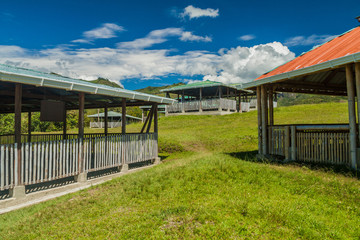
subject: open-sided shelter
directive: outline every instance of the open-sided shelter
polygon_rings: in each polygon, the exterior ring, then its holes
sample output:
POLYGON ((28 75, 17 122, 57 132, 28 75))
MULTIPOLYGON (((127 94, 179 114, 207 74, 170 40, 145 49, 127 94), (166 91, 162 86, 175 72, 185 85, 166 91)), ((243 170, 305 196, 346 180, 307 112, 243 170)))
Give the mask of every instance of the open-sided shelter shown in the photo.
MULTIPOLYGON (((122 114, 117 112, 112 111, 108 111, 107 116, 107 120, 108 128, 113 128, 120 127, 122 123, 122 114)), ((101 112, 103 113, 99 113, 86 116, 91 119, 90 124, 90 128, 105 128, 105 112, 101 112)), ((134 116, 128 115, 126 115, 126 123, 124 124, 130 124, 128 123, 142 121, 142 119, 134 116)), ((151 110, 151 105, 150 108, 151 110)))
POLYGON ((344 164, 356 169, 359 164, 359 147, 360 139, 359 130, 360 109, 355 107, 355 101, 360 107, 360 27, 357 27, 307 52, 277 68, 261 76, 254 81, 243 85, 247 89, 251 89, 257 91, 259 156, 280 156, 288 160, 293 160, 337 164, 344 164), (348 124, 275 125, 272 107, 268 103, 276 92, 285 92, 317 94, 340 96, 347 96, 349 120, 348 124), (355 120, 358 115, 358 122, 355 120))
POLYGON ((185 85, 176 86, 171 88, 160 90, 165 93, 168 98, 171 94, 175 94, 177 97, 177 103, 165 107, 166 115, 180 115, 209 114, 220 115, 244 111, 249 111, 249 105, 248 96, 253 95, 252 91, 238 89, 236 86, 229 85, 217 82, 207 80, 207 81, 196 82, 185 85))
POLYGON ((73 176, 78 181, 86 181, 88 172, 97 171, 103 169, 118 167, 126 171, 128 164, 156 159, 158 155, 158 137, 157 104, 172 104, 174 100, 152 95, 92 83, 85 81, 63 77, 56 75, 4 65, 0 65, 0 113, 15 113, 15 135, 0 137, 0 190, 10 189, 10 195, 17 197, 25 196, 25 186, 52 181, 73 176), (84 110, 94 108, 105 108, 105 119, 107 119, 107 107, 122 107, 122 118, 125 123, 126 106, 140 106, 143 105, 152 105, 152 110, 139 133, 132 134, 126 133, 126 125, 122 124, 122 131, 118 133, 108 133, 106 120, 104 134, 84 134, 84 110), (31 123, 31 113, 41 111, 41 118, 45 121, 62 121, 64 126, 62 134, 33 135, 30 130, 26 135, 21 133, 21 112, 27 112, 29 117, 29 127, 31 123), (66 129, 66 110, 79 110, 78 134, 67 134, 66 129))

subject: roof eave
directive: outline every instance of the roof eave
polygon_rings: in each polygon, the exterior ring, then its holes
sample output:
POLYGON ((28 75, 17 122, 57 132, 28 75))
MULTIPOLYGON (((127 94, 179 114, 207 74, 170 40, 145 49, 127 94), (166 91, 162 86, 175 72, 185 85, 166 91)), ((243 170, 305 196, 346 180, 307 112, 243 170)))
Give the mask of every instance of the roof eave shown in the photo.
POLYGON ((305 75, 316 72, 323 71, 329 69, 337 68, 346 64, 358 62, 360 62, 360 52, 358 53, 352 54, 325 62, 321 63, 308 67, 291 71, 261 79, 246 83, 243 86, 244 89, 249 89, 262 85, 276 82, 289 79, 300 76, 305 75))
POLYGON ((168 98, 160 97, 153 95, 146 94, 128 90, 120 89, 113 88, 113 89, 102 87, 102 85, 96 86, 89 85, 78 83, 68 82, 60 80, 48 78, 37 77, 24 74, 17 74, 9 72, 0 72, 0 81, 4 81, 32 85, 37 86, 48 87, 67 90, 68 91, 75 91, 109 96, 125 98, 140 100, 159 103, 166 104, 174 104, 175 100, 168 98))

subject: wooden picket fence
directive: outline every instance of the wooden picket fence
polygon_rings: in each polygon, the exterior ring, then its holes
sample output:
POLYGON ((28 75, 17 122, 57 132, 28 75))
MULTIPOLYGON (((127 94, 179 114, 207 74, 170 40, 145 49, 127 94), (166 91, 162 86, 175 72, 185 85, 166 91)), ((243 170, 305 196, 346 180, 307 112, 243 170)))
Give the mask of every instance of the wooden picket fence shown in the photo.
MULTIPOLYGON (((45 182, 77 175, 81 172, 89 172, 121 166, 124 162, 127 164, 147 161, 154 159, 158 156, 158 152, 157 133, 145 133, 141 134, 112 134, 108 137, 101 134, 87 134, 87 138, 81 139, 75 138, 63 140, 44 141, 50 136, 42 138, 38 137, 43 141, 22 143, 20 152, 21 156, 20 178, 21 184, 30 185, 45 182), (84 164, 79 163, 79 156, 83 154, 84 158, 84 164), (83 169, 79 169, 82 165, 83 169)), ((4 144, 0 145, 0 190, 8 189, 18 185, 18 157, 17 144, 4 144)), ((57 138, 59 135, 52 134, 52 138, 57 138)))
POLYGON ((335 125, 326 124, 324 125, 280 125, 268 126, 268 130, 269 138, 268 147, 270 155, 284 156, 287 159, 291 159, 290 154, 296 158, 295 160, 306 162, 322 163, 335 164, 350 165, 349 126, 345 124, 333 124, 335 125), (294 128, 295 131, 290 131, 290 128, 294 128), (295 150, 295 153, 290 153, 295 150))
POLYGON ((13 170, 17 168, 17 145, 15 144, 7 144, 5 145, 0 145, 0 190, 2 190, 10 188, 16 185, 17 183, 16 178, 17 180, 17 172, 13 170))

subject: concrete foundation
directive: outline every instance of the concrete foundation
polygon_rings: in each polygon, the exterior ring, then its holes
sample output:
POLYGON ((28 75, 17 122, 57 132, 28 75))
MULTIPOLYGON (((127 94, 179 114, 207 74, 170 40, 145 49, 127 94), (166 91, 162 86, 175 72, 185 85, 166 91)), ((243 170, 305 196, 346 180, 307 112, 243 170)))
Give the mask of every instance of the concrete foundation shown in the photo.
POLYGON ((156 157, 153 162, 154 165, 162 163, 161 162, 161 161, 160 157, 156 157))
POLYGON ((25 198, 26 197, 25 186, 23 185, 19 185, 21 186, 15 186, 14 188, 10 189, 9 188, 9 193, 10 197, 17 199, 25 198))
POLYGON ((74 176, 75 183, 76 182, 80 182, 82 183, 87 181, 87 173, 81 173, 78 175, 74 176))
POLYGON ((128 172, 129 169, 128 164, 125 164, 121 166, 121 170, 120 171, 121 173, 125 173, 128 172))

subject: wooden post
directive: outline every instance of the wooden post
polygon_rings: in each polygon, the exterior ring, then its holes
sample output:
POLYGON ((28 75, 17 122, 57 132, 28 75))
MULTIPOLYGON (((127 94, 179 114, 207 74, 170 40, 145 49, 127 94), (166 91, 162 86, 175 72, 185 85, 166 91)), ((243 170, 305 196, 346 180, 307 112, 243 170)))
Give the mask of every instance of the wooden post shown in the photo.
POLYGON ((15 88, 15 142, 17 145, 17 163, 15 163, 15 157, 14 160, 14 165, 12 166, 17 166, 17 169, 14 168, 14 172, 17 171, 17 178, 16 180, 18 184, 15 185, 20 185, 22 184, 21 179, 21 122, 22 102, 22 84, 16 83, 15 88))
POLYGON ((239 91, 238 103, 239 105, 238 110, 239 108, 238 112, 241 113, 242 112, 241 103, 241 91, 239 91))
POLYGON ((199 91, 199 112, 202 112, 202 88, 200 88, 199 91))
POLYGON ((218 111, 221 112, 222 110, 221 99, 222 95, 222 91, 221 86, 218 87, 219 93, 219 104, 218 111))
POLYGON ((291 159, 292 161, 296 161, 296 151, 297 153, 296 144, 296 126, 291 126, 291 159))
POLYGON ((15 133, 16 155, 9 160, 14 162, 10 163, 13 167, 11 170, 14 177, 14 181, 10 182, 13 186, 9 190, 9 196, 18 199, 26 197, 25 190, 25 186, 22 181, 21 172, 21 123, 22 101, 22 84, 16 83, 15 86, 15 110, 14 108, 15 116, 15 133))
MULTIPOLYGON (((360 131, 360 63, 358 62, 359 63, 355 63, 355 74, 356 90, 357 102, 357 106, 358 124, 358 131, 360 131)), ((357 132, 358 136, 358 143, 360 143, 360 134, 358 133, 357 132)))
POLYGON ((263 84, 261 87, 261 105, 262 131, 262 147, 263 151, 262 153, 263 155, 267 155, 267 147, 268 141, 267 136, 268 114, 267 93, 266 88, 263 84))
POLYGON ((156 103, 154 105, 153 103, 154 111, 154 133, 158 133, 158 107, 156 103))
POLYGON ((269 97, 268 95, 269 103, 269 125, 272 126, 274 125, 274 121, 273 108, 273 91, 270 87, 269 92, 269 97))
POLYGON ((263 152, 262 145, 262 122, 261 99, 261 88, 259 85, 257 88, 257 107, 258 125, 258 152, 261 156, 263 152))
POLYGON ((30 144, 31 140, 31 123, 32 125, 31 120, 31 116, 32 114, 30 110, 28 113, 28 138, 27 140, 30 144))
POLYGON ((107 136, 108 134, 108 108, 106 105, 104 108, 104 135, 107 136))
POLYGON ((290 158, 289 150, 290 146, 290 128, 291 127, 287 126, 285 128, 285 145, 284 143, 285 147, 284 145, 285 149, 284 149, 285 151, 285 160, 289 160, 290 158))
POLYGON ((357 170, 357 155, 356 150, 357 146, 356 127, 355 103, 355 95, 354 82, 354 78, 352 69, 352 65, 348 64, 347 66, 346 64, 346 82, 347 88, 348 102, 349 124, 350 131, 349 135, 350 147, 350 158, 351 166, 353 169, 357 170))
POLYGON ((79 171, 79 175, 76 177, 75 181, 80 182, 85 182, 87 179, 86 174, 84 171, 84 144, 83 140, 84 136, 84 113, 85 97, 85 93, 79 93, 79 111, 78 130, 78 138, 80 142, 79 160, 78 167, 79 171))
POLYGON ((67 116, 67 112, 65 107, 64 111, 63 122, 63 140, 66 140, 67 138, 67 118, 66 120, 67 116))
POLYGON ((126 100, 124 97, 122 100, 122 118, 121 122, 122 128, 122 134, 126 134, 126 100))

